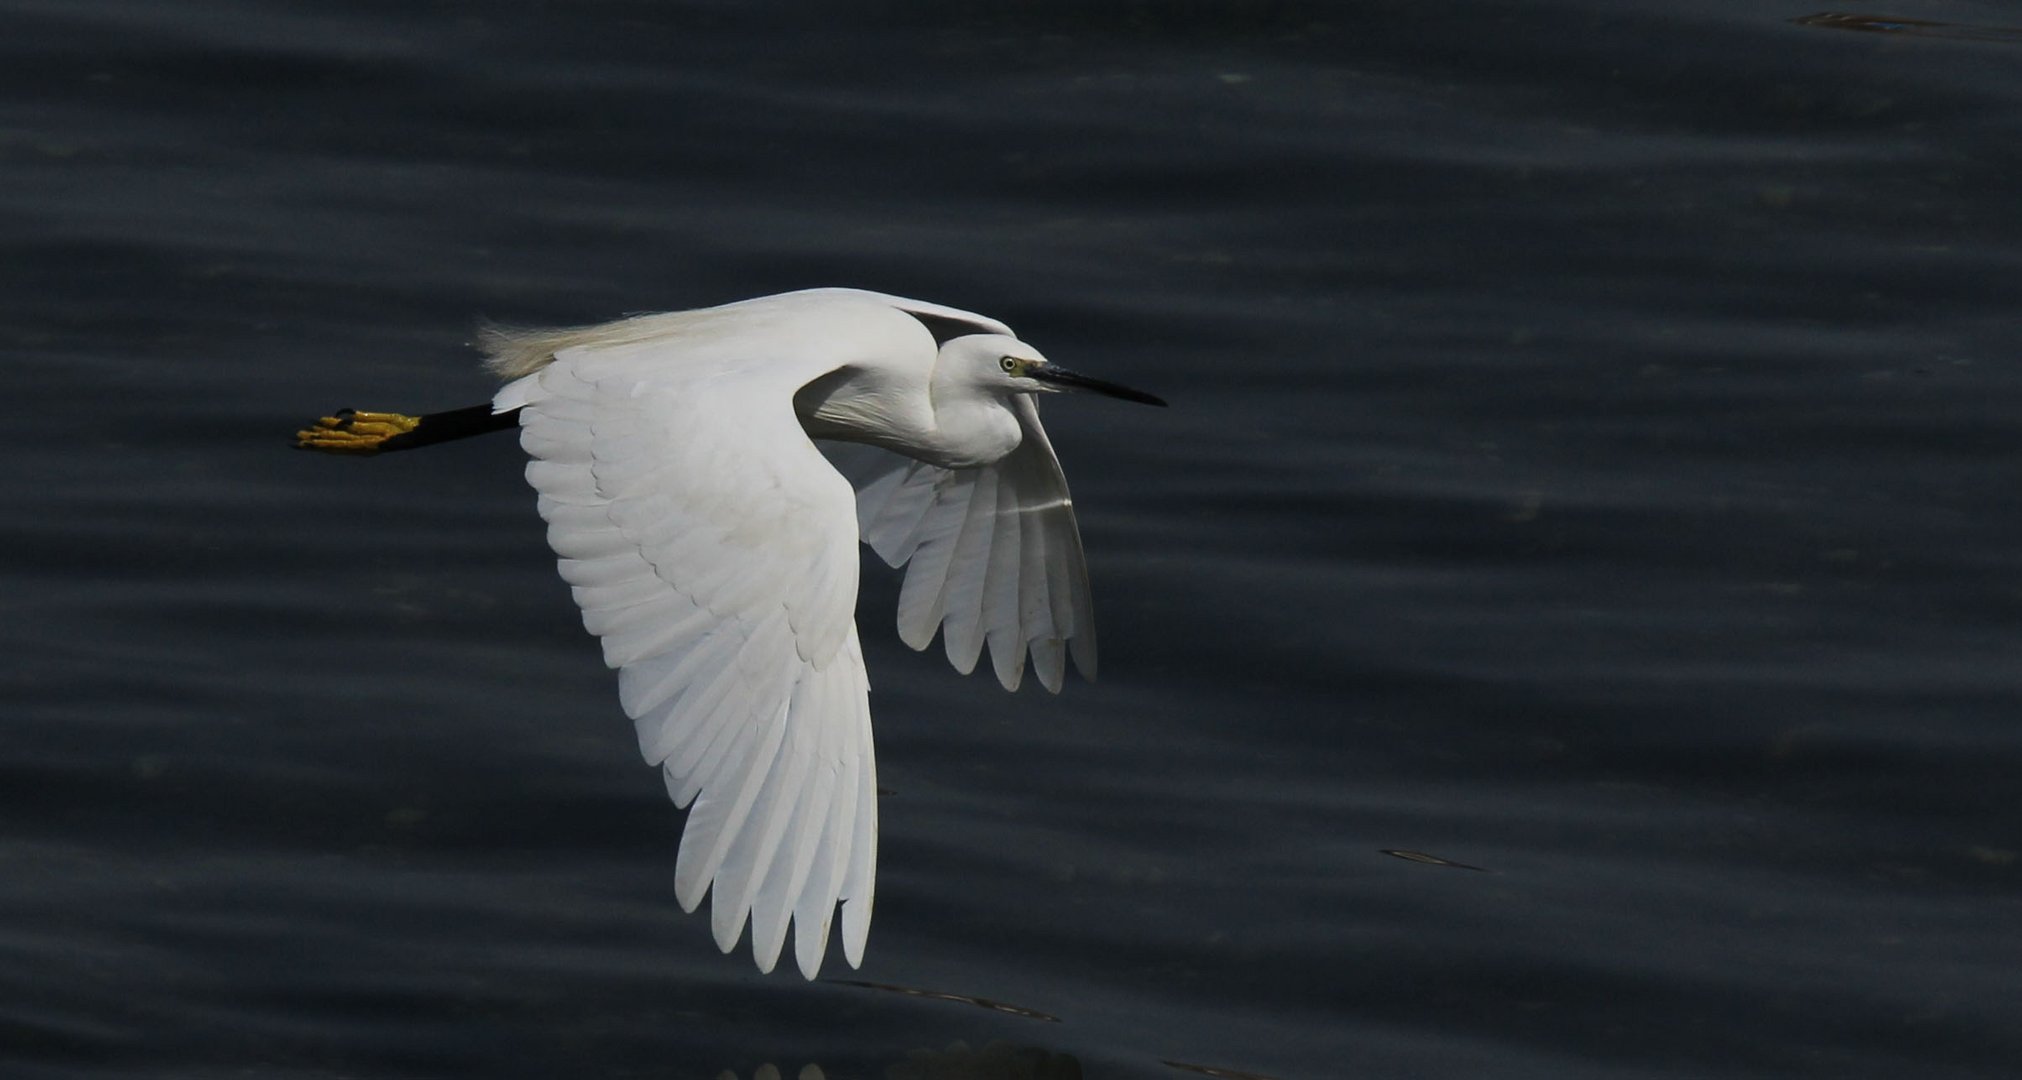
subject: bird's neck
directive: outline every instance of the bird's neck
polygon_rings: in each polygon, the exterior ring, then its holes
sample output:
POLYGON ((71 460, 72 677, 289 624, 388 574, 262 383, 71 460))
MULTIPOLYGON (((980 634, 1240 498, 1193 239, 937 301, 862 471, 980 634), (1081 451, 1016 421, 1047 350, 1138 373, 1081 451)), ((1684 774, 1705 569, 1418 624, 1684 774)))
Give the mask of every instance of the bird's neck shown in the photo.
POLYGON ((921 460, 946 468, 968 468, 994 463, 1015 449, 1022 440, 1022 427, 1007 401, 993 396, 965 394, 951 400, 935 402, 932 412, 932 430, 925 432, 919 448, 902 451, 921 460))
POLYGON ((934 393, 907 392, 852 371, 839 371, 807 385, 796 395, 795 406, 803 426, 811 437, 871 444, 943 468, 969 468, 993 463, 1021 444, 1023 430, 1008 401, 966 387, 934 393))

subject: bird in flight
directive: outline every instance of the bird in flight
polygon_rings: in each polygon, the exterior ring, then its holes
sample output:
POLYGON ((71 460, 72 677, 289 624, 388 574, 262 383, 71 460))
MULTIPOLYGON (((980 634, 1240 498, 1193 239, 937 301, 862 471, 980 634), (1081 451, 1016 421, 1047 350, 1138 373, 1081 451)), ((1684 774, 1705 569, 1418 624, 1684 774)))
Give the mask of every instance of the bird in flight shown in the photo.
POLYGON ((926 649, 939 629, 950 662, 966 675, 987 645, 998 682, 1014 691, 1030 665, 1047 690, 1059 692, 1068 660, 1093 679, 1097 656, 1086 565, 1066 481, 1039 418, 1036 394, 1080 390, 1160 406, 1158 397, 1057 367, 998 321, 966 311, 873 292, 828 287, 564 330, 486 330, 481 340, 490 371, 507 381, 488 405, 418 416, 344 409, 297 433, 298 447, 341 454, 392 452, 516 426, 559 568, 619 680, 619 699, 676 805, 690 808, 676 859, 676 898, 689 913, 710 893, 713 939, 728 954, 750 921, 752 953, 761 972, 773 969, 792 923, 796 964, 808 980, 817 977, 839 903, 844 957, 860 966, 873 907, 877 836, 877 791, 865 668, 854 619, 860 539, 903 575, 898 633, 913 649, 926 649), (904 458, 857 489, 822 455, 813 439, 868 444, 904 458))

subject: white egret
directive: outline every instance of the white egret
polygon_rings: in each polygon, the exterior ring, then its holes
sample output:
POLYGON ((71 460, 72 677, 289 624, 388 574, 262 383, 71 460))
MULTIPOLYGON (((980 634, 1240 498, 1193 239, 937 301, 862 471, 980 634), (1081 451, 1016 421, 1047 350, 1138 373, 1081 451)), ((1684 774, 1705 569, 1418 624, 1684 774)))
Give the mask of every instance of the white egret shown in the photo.
POLYGON ((1092 679, 1097 660, 1085 561, 1066 481, 1038 416, 1036 393, 1079 389, 1161 406, 1157 397, 1058 368, 996 320, 952 308, 855 289, 816 289, 575 329, 485 332, 489 368, 507 381, 489 405, 419 417, 345 410, 298 434, 298 446, 346 454, 392 451, 518 425, 550 545, 608 665, 619 671, 620 700, 677 806, 691 806, 676 859, 676 898, 691 913, 709 891, 715 943, 731 952, 749 918, 757 967, 772 970, 792 921, 797 966, 811 980, 820 969, 838 902, 845 958, 860 966, 873 907, 878 802, 865 670, 854 620, 860 538, 904 575, 899 602, 899 636, 923 650, 939 629, 954 667, 970 673, 987 643, 998 681, 1015 691, 1029 656, 1040 682, 1057 693, 1068 661, 1092 679), (911 459, 855 491, 810 440, 868 443, 911 459))

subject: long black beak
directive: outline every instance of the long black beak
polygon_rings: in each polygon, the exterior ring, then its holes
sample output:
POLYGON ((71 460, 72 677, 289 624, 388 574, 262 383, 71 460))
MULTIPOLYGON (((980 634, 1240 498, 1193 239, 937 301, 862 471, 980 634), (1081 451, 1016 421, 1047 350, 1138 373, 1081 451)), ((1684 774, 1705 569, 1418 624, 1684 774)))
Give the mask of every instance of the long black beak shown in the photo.
POLYGON ((1154 395, 1115 383, 1086 376, 1048 364, 1036 366, 1027 373, 1031 379, 1054 384, 1064 389, 1092 392, 1132 402, 1162 407, 1167 407, 1167 402, 1154 395))

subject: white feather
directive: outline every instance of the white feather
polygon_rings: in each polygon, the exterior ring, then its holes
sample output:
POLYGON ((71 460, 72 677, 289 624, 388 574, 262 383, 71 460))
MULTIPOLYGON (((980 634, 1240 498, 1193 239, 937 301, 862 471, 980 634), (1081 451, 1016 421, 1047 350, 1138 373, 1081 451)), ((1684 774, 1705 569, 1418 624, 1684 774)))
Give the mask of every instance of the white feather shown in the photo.
POLYGON ((1090 676, 1095 660, 1085 567, 1065 482, 1029 395, 1015 395, 989 426, 991 441, 946 446, 925 392, 939 360, 921 318, 977 334, 1011 336, 1001 323, 954 309, 852 290, 814 290, 731 305, 562 330, 484 332, 492 369, 511 380, 494 398, 495 411, 519 410, 528 473, 561 573, 619 678, 620 702, 635 722, 642 756, 661 767, 670 798, 690 809, 676 861, 676 899, 691 912, 710 894, 712 934, 727 952, 750 922, 755 962, 770 971, 792 929, 796 965, 810 979, 819 971, 839 903, 845 959, 861 964, 874 905, 879 812, 866 676, 854 622, 857 534, 891 565, 906 567, 897 616, 902 639, 920 650, 941 630, 950 659, 967 673, 987 644, 999 682, 1017 688, 1028 652, 1041 683, 1058 691, 1068 650, 1090 676), (816 450, 808 436, 851 437, 921 457, 869 479, 858 493, 816 450), (911 424, 913 444, 887 430, 911 424))

